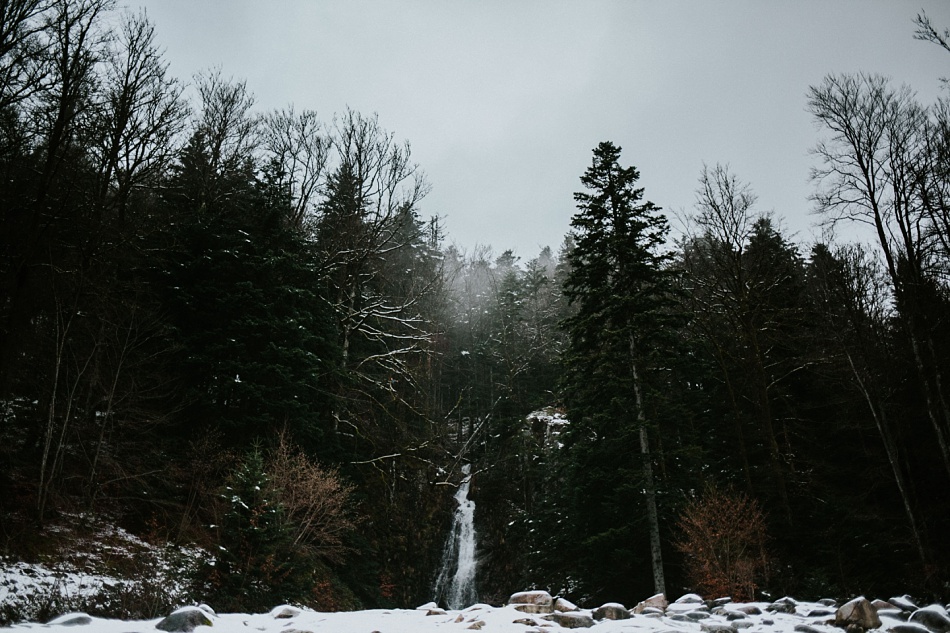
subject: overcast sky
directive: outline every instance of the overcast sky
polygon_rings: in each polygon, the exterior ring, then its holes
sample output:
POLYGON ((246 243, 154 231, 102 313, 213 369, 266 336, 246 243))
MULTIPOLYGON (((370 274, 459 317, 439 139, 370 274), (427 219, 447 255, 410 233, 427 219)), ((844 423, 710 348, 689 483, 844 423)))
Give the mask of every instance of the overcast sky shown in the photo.
POLYGON ((219 66, 225 76, 246 80, 262 111, 294 104, 297 109, 315 109, 326 122, 348 106, 365 114, 378 113, 381 126, 411 143, 414 157, 433 187, 420 209, 423 216, 441 215, 450 240, 465 248, 488 243, 498 253, 511 247, 526 261, 545 245, 558 248, 575 210, 572 196, 598 142, 609 139, 623 148, 622 163, 638 167, 646 197, 672 214, 692 210, 702 164, 725 163, 758 194, 761 211, 774 210, 800 242, 809 242, 817 233, 808 197, 814 186, 808 179, 817 130, 806 110, 806 90, 829 73, 863 71, 883 74, 916 90, 921 101, 930 103, 941 94, 938 77, 950 75, 950 53, 913 38, 913 18, 923 8, 938 27, 950 27, 950 3, 946 0, 621 1, 419 0, 128 0, 130 8, 144 6, 155 25, 173 75, 189 81, 196 72, 219 66))

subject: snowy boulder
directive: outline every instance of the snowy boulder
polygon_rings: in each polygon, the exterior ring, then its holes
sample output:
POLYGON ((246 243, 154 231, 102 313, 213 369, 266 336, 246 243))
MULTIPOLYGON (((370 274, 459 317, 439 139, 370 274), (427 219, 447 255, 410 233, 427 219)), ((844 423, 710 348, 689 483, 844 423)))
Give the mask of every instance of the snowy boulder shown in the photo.
POLYGON ((552 596, 546 591, 528 591, 515 593, 509 599, 508 604, 513 605, 515 609, 524 613, 534 614, 551 613, 554 611, 553 600, 552 596))
POLYGON ((775 613, 780 613, 795 614, 798 603, 793 599, 786 596, 774 602, 767 607, 766 610, 775 613))
POLYGON ((198 626, 212 626, 213 623, 206 612, 198 607, 185 607, 177 610, 156 624, 156 628, 163 631, 190 633, 198 626))
POLYGON ((576 612, 568 613, 555 613, 551 615, 547 615, 544 619, 554 622, 564 628, 589 628, 594 626, 595 622, 590 616, 576 612))
POLYGON ((701 604, 705 601, 698 595, 694 593, 688 593, 675 600, 673 604, 701 604))
POLYGON ((701 622, 700 626, 702 633, 735 633, 737 629, 733 626, 728 624, 711 622, 701 622))
POLYGON ((908 612, 913 612, 919 609, 918 605, 912 600, 910 596, 905 594, 905 595, 897 597, 893 597, 888 600, 889 603, 902 610, 908 612))
POLYGON ((876 599, 870 602, 877 612, 884 610, 896 609, 896 606, 889 602, 880 599, 876 599))
POLYGON ((734 606, 735 610, 743 613, 747 615, 761 615, 762 613, 760 608, 753 604, 747 604, 745 605, 734 606))
POLYGON ((659 593, 637 604, 631 611, 632 613, 637 614, 645 613, 645 610, 650 608, 665 611, 670 604, 663 593, 659 593))
POLYGON ((917 624, 905 623, 907 624, 898 624, 890 627, 889 630, 892 633, 930 633, 929 629, 921 625, 917 624))
POLYGON ((593 611, 592 615, 595 620, 620 620, 627 619, 630 617, 630 613, 621 603, 606 603, 593 611))
POLYGON ((921 625, 925 627, 933 633, 946 633, 950 632, 950 618, 945 608, 940 605, 934 604, 917 610, 909 617, 909 622, 921 625))
POLYGON ((854 599, 839 607, 835 614, 834 624, 840 627, 851 629, 855 627, 865 630, 877 628, 881 627, 882 623, 876 611, 869 601, 862 596, 854 599))
POLYGON ((562 597, 559 597, 555 599, 553 607, 555 611, 566 612, 572 612, 580 610, 578 606, 562 597))
POLYGON ((93 620, 88 614, 82 613, 70 613, 59 616, 47 623, 48 626, 52 626, 56 625, 61 626, 82 626, 91 624, 93 620))
POLYGON ((276 619, 289 619, 298 616, 302 612, 299 608, 289 605, 282 605, 275 608, 269 614, 276 619))

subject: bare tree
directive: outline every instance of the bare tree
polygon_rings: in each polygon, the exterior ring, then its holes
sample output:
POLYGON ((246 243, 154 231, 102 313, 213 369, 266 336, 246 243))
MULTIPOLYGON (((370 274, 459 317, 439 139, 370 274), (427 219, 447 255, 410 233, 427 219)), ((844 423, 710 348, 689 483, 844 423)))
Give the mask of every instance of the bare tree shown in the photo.
POLYGON ((829 136, 817 145, 815 152, 823 164, 813 170, 813 177, 821 187, 814 197, 818 207, 830 223, 853 222, 867 225, 873 228, 909 339, 929 417, 946 471, 950 476, 950 411, 944 391, 941 359, 936 352, 932 333, 935 326, 928 317, 926 307, 934 280, 936 250, 940 229, 931 223, 925 210, 923 180, 928 114, 906 86, 895 90, 883 76, 862 75, 828 75, 820 85, 809 88, 809 108, 829 136))

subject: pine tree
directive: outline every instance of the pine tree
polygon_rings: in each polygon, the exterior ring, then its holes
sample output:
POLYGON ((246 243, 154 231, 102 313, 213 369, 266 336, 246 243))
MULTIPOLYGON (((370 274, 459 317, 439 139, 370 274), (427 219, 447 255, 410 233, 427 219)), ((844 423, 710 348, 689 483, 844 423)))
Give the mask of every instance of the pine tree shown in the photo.
MULTIPOLYGON (((629 503, 638 503, 636 491, 644 491, 655 592, 664 592, 664 576, 650 441, 649 387, 661 367, 659 354, 676 321, 672 311, 672 277, 668 255, 660 251, 669 230, 667 220, 653 203, 643 200, 643 189, 635 186, 640 176, 636 168, 619 166, 620 148, 607 141, 595 148, 593 162, 581 179, 587 191, 574 194, 578 210, 571 223, 575 231, 575 246, 569 257, 571 269, 565 283, 565 293, 577 312, 564 321, 569 337, 565 397, 574 429, 574 445, 582 478, 591 476, 587 492, 601 495, 594 503, 603 507, 603 516, 589 518, 589 543, 604 550, 618 532, 631 534, 629 503), (641 482, 618 481, 617 471, 606 465, 623 463, 632 452, 625 442, 639 442, 641 482), (623 502, 603 496, 604 487, 631 495, 623 502)), ((630 543, 616 545, 630 552, 630 543)))

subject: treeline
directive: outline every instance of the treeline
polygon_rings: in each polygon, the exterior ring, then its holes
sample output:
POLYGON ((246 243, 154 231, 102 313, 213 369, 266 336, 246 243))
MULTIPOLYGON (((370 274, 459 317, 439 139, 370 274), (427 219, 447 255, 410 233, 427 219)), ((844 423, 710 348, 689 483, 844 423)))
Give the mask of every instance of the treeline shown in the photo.
POLYGON ((422 216, 428 184, 409 149, 373 117, 349 110, 328 120, 295 108, 259 113, 247 85, 211 70, 186 85, 170 75, 147 17, 117 12, 108 0, 10 0, 0 14, 0 521, 6 552, 40 550, 35 529, 65 515, 100 514, 156 538, 202 544, 218 558, 195 573, 196 588, 216 609, 263 609, 291 600, 324 609, 418 604, 430 599, 463 462, 473 462, 484 600, 498 600, 534 584, 581 599, 637 601, 659 586, 701 589, 677 518, 706 496, 759 504, 768 536, 748 574, 759 588, 801 595, 942 591, 949 562, 940 542, 950 523, 950 409, 947 405, 947 196, 950 125, 945 103, 927 107, 877 77, 830 77, 810 93, 812 111, 825 129, 817 200, 831 219, 871 223, 880 239, 874 246, 823 243, 801 250, 773 216, 757 211, 751 189, 722 166, 705 169, 687 234, 673 242, 660 208, 646 202, 635 169, 620 167, 620 148, 602 143, 584 180, 572 229, 557 253, 547 248, 523 264, 513 252, 447 247, 437 220, 422 216), (556 438, 524 416, 545 406, 568 414, 568 430, 556 438))

